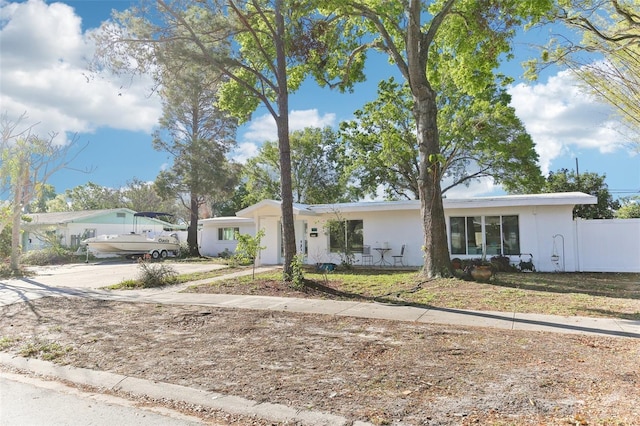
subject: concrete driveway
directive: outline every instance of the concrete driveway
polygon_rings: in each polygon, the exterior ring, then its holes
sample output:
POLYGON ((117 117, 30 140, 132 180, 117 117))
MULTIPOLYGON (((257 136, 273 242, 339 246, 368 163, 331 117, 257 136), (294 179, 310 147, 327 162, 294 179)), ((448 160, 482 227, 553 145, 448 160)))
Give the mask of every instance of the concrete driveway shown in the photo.
MULTIPOLYGON (((0 306, 2 305, 24 301, 46 296, 52 293, 58 294, 62 293, 73 294, 73 290, 95 290, 118 283, 124 280, 136 278, 140 274, 140 269, 137 263, 130 261, 110 262, 95 262, 89 263, 36 267, 30 269, 35 272, 35 276, 21 279, 0 280, 0 306)), ((178 263, 168 262, 168 264, 180 274, 210 271, 223 268, 224 266, 211 263, 178 263)))

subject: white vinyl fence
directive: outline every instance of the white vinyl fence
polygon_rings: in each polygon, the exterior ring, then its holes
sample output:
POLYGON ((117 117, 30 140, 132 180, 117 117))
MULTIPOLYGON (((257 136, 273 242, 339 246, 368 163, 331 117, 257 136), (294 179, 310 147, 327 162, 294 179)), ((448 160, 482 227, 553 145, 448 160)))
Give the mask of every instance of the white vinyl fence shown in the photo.
POLYGON ((576 251, 578 255, 578 270, 582 272, 640 272, 640 219, 606 219, 602 220, 576 220, 576 251))

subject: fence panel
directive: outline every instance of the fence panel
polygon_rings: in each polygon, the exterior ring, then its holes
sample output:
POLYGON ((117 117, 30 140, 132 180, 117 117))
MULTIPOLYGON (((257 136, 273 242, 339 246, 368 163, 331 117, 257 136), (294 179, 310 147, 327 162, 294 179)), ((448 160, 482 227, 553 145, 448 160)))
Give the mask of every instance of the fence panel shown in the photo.
POLYGON ((576 220, 576 243, 578 255, 579 270, 583 272, 640 272, 640 219, 605 219, 601 220, 576 220))

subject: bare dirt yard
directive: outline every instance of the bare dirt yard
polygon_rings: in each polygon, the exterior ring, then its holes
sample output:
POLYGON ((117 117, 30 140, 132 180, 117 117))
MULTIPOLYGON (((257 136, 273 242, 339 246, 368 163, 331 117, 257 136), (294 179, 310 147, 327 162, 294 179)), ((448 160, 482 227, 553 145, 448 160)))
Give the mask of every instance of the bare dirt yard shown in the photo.
MULTIPOLYGON (((0 347, 3 351, 80 367, 106 371, 245 397, 251 399, 329 412, 382 425, 640 425, 640 339, 633 339, 434 325, 329 316, 136 303, 127 303, 57 297, 0 307, 0 347)), ((322 289, 299 292, 273 281, 203 286, 191 291, 264 294, 303 297, 345 297, 322 289)), ((176 402, 174 406, 194 413, 215 424, 272 424, 261 420, 232 416, 199 407, 184 406, 176 402)), ((144 403, 161 403, 130 395, 144 403)))

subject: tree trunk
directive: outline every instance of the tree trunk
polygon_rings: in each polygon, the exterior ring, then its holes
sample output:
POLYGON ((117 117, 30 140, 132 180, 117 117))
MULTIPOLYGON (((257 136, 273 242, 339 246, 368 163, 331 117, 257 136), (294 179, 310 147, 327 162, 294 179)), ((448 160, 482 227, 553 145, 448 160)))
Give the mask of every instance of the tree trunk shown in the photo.
POLYGON ((14 196, 12 210, 12 231, 11 246, 10 267, 14 274, 18 273, 20 269, 20 257, 22 250, 20 242, 20 225, 22 213, 22 208, 24 200, 24 194, 29 181, 29 168, 26 163, 19 161, 19 167, 15 184, 14 196))
POLYGON ((275 117, 277 127, 280 164, 282 226, 284 250, 283 276, 284 282, 291 282, 293 278, 292 273, 292 261, 296 252, 295 233, 293 214, 293 201, 289 131, 288 108, 288 93, 286 57, 284 42, 285 38, 284 19, 282 12, 282 0, 275 0, 275 8, 276 31, 278 35, 274 41, 276 49, 276 76, 278 84, 278 93, 277 97, 278 117, 275 117))
POLYGON ((404 72, 412 91, 414 102, 413 114, 417 125, 417 138, 419 153, 419 194, 424 237, 424 263, 422 273, 427 279, 451 275, 451 266, 448 247, 441 187, 441 157, 437 120, 437 111, 436 94, 430 84, 426 72, 428 61, 429 47, 437 30, 443 19, 454 4, 454 0, 447 0, 441 12, 434 17, 428 32, 423 35, 421 22, 422 4, 421 0, 409 0, 409 21, 407 29, 407 66, 404 72))
POLYGON ((415 102, 414 113, 417 126, 417 137, 420 155, 419 172, 419 195, 421 203, 421 214, 423 223, 424 241, 423 249, 424 253, 424 263, 422 274, 428 278, 451 276, 451 268, 446 231, 446 224, 443 205, 441 187, 441 176, 439 136, 437 126, 437 110, 435 94, 431 89, 421 90, 419 96, 414 96, 415 102))
POLYGON ((187 239, 188 248, 190 256, 199 257, 200 255, 198 245, 198 231, 199 207, 196 195, 192 192, 190 196, 190 223, 188 228, 187 239))

